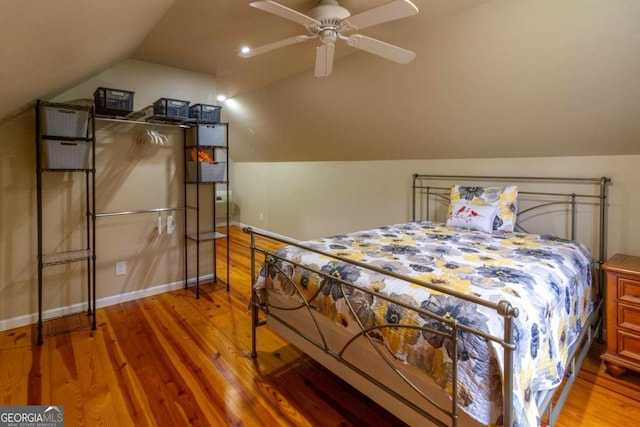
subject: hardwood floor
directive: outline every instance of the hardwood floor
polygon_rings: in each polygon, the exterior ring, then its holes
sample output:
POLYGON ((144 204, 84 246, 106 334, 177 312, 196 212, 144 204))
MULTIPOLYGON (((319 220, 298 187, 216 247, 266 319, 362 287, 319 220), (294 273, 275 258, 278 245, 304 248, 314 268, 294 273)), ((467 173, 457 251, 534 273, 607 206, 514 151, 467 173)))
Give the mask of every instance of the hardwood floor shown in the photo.
MULTIPOLYGON (((35 326, 0 332, 0 405, 64 405, 66 425, 71 426, 221 425, 250 426, 400 426, 401 422, 265 328, 259 328, 259 357, 250 358, 251 337, 250 318, 246 310, 249 293, 249 264, 248 237, 238 228, 233 228, 231 247, 231 291, 227 293, 223 286, 210 284, 201 288, 201 298, 196 301, 192 289, 175 291, 97 310, 98 331, 83 329, 46 338, 42 346, 35 345, 35 326)), ((608 375, 598 357, 604 348, 594 346, 581 371, 559 420, 558 426, 610 426, 631 425, 640 418, 640 374, 629 372, 617 379, 608 375)))

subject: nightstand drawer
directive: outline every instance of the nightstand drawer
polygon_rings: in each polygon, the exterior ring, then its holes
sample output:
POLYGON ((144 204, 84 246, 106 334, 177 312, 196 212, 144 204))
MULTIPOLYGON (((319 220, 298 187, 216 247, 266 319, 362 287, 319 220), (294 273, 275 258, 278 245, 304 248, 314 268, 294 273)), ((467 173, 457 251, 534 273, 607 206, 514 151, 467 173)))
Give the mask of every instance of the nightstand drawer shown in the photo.
POLYGON ((629 305, 620 303, 618 306, 618 326, 622 328, 628 329, 632 331, 637 331, 640 335, 640 307, 634 306, 629 306, 629 305))
POLYGON ((635 360, 640 362, 640 336, 634 334, 630 334, 623 331, 618 331, 618 354, 627 358, 635 360))
POLYGON ((640 372, 640 257, 623 254, 616 254, 604 263, 602 268, 606 273, 606 286, 607 352, 600 357, 605 361, 609 373, 614 376, 622 375, 628 368, 640 372))
POLYGON ((627 278, 623 277, 618 277, 618 297, 620 301, 628 302, 638 304, 640 305, 640 281, 627 278))

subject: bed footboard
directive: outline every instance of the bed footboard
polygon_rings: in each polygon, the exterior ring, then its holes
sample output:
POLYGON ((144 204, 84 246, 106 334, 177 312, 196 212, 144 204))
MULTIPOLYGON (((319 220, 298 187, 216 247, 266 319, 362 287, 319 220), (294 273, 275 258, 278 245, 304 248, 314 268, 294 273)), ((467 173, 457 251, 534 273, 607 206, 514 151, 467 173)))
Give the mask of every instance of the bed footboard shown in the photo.
MULTIPOLYGON (((372 266, 311 248, 281 236, 247 227, 243 230, 251 236, 252 277, 257 278, 259 274, 267 276, 279 274, 283 277, 289 277, 280 267, 283 262, 316 275, 336 285, 337 291, 344 295, 351 295, 354 290, 383 299, 420 317, 432 319, 431 323, 444 326, 435 328, 390 322, 369 326, 357 321, 357 331, 336 339, 328 335, 334 332, 327 326, 323 316, 312 305, 317 293, 309 296, 292 281, 288 282, 298 301, 294 304, 280 299, 275 299, 266 288, 253 290, 251 300, 253 324, 252 356, 257 357, 256 328, 265 324, 265 320, 260 320, 260 313, 264 313, 270 321, 276 322, 303 339, 309 345, 357 374, 433 424, 442 426, 457 425, 461 416, 459 399, 464 398, 464 392, 458 389, 457 364, 461 332, 474 335, 486 341, 495 343, 503 348, 505 370, 501 373, 503 389, 510 391, 513 387, 513 351, 515 347, 513 339, 513 319, 518 316, 518 310, 505 300, 496 304, 426 283, 372 266), (493 335, 486 332, 460 323, 458 319, 415 307, 402 300, 387 296, 324 272, 284 258, 275 251, 270 251, 256 245, 256 238, 266 239, 306 250, 386 276, 408 281, 418 286, 430 287, 437 291, 452 294, 471 303, 489 308, 504 319, 504 330, 501 336, 493 335), (451 343, 452 360, 450 401, 433 398, 433 387, 426 386, 417 379, 417 374, 397 361, 379 339, 381 329, 410 330, 414 333, 427 334, 451 343), (378 359, 377 367, 387 367, 382 379, 350 357, 362 351, 366 346, 369 350, 368 355, 375 355, 378 359), (299 312, 298 321, 293 323, 285 313, 299 312), (398 389, 411 389, 414 399, 407 399, 406 395, 398 389), (260 262, 259 258, 263 260, 261 273, 255 268, 260 262), (394 380, 387 379, 390 373, 395 376, 394 380)), ((504 425, 512 425, 512 393, 503 393, 504 425)), ((358 319, 358 307, 352 305, 345 299, 354 319, 358 319)))

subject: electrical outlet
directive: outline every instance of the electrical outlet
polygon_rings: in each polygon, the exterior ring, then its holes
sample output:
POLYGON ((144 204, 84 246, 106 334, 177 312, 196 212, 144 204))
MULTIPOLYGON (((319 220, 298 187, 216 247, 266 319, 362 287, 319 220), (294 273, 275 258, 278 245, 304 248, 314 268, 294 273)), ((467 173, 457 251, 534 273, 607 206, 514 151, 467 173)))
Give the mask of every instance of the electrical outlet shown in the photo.
POLYGON ((125 275, 127 270, 126 261, 117 261, 115 265, 115 275, 118 276, 125 275))
POLYGON ((264 216, 262 212, 260 212, 259 215, 259 220, 262 221, 264 220, 264 216))

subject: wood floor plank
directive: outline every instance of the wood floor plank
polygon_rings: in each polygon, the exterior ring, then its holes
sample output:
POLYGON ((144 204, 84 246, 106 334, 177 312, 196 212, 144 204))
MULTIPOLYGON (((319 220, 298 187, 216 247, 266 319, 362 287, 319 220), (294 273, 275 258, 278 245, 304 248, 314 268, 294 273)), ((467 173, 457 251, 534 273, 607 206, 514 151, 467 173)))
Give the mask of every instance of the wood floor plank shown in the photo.
MULTIPOLYGON (((234 397, 233 401, 251 402, 256 399, 253 363, 248 357, 250 352, 239 347, 234 337, 238 336, 235 325, 245 328, 248 324, 248 318, 243 315, 243 319, 235 319, 233 310, 221 319, 218 314, 205 317, 192 316, 190 322, 181 322, 183 334, 194 347, 193 351, 214 356, 209 361, 213 366, 212 372, 220 372, 226 382, 227 398, 234 397), (211 322, 215 322, 215 328, 211 322)), ((183 311, 191 312, 191 306, 196 301, 192 298, 179 298, 172 300, 170 308, 166 298, 159 298, 159 302, 167 311, 167 316, 177 320, 183 311)), ((250 420, 245 407, 243 421, 253 421, 248 424, 265 422, 278 425, 277 419, 270 420, 273 416, 268 407, 263 401, 261 405, 246 405, 251 411, 251 415, 256 414, 255 420, 250 420)), ((229 294, 219 292, 204 294, 203 299, 209 299, 213 306, 220 305, 214 300, 218 298, 229 299, 229 294)), ((219 384, 215 389, 220 389, 219 384)))
POLYGON ((0 364, 1 368, 0 373, 0 405, 14 405, 23 404, 24 400, 28 393, 28 383, 24 378, 23 373, 29 371, 31 360, 30 353, 31 343, 28 342, 29 338, 28 332, 24 328, 20 330, 9 331, 4 334, 0 334, 0 364))
MULTIPOLYGON (((110 372, 106 380, 109 385, 110 394, 114 396, 114 404, 118 404, 118 418, 124 421, 119 425, 134 425, 146 426, 155 425, 147 399, 134 369, 127 361, 126 357, 123 353, 120 345, 115 336, 113 325, 110 318, 103 316, 104 321, 100 324, 96 335, 99 351, 103 358, 101 362, 105 369, 110 372)), ((120 307, 112 307, 117 310, 120 307)))
MULTIPOLYGON (((238 227, 232 227, 230 246, 231 291, 222 283, 202 285, 199 300, 193 287, 107 307, 97 311, 98 330, 84 329, 47 338, 42 346, 35 345, 35 329, 33 325, 0 332, 0 405, 41 404, 64 405, 67 425, 88 426, 179 426, 186 425, 221 426, 402 426, 400 421, 265 327, 258 330, 258 358, 251 358, 251 323, 247 307, 250 290, 249 238, 238 227)), ((631 371, 619 378, 609 376, 599 358, 604 346, 596 345, 591 350, 569 396, 557 425, 561 427, 633 425, 640 417, 640 374, 631 371)), ((226 272, 220 270, 217 275, 226 277, 226 272)))
MULTIPOLYGON (((194 393, 199 392, 202 398, 198 400, 210 403, 215 403, 214 413, 222 414, 226 413, 230 414, 227 420, 220 421, 235 425, 239 423, 240 419, 234 419, 233 415, 242 412, 237 403, 247 398, 242 395, 243 390, 235 383, 235 377, 230 380, 223 374, 229 369, 220 358, 221 352, 213 345, 208 345, 211 341, 200 340, 198 331, 193 328, 192 324, 176 313, 175 306, 167 307, 159 304, 164 309, 162 313, 151 309, 146 313, 156 322, 156 329, 165 349, 171 352, 181 374, 190 384, 190 390, 194 393), (225 389, 225 394, 222 396, 216 391, 225 389)), ((218 343, 218 347, 224 344, 218 343)))

